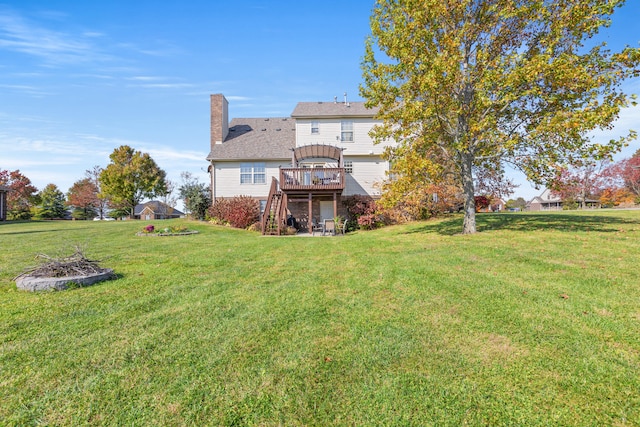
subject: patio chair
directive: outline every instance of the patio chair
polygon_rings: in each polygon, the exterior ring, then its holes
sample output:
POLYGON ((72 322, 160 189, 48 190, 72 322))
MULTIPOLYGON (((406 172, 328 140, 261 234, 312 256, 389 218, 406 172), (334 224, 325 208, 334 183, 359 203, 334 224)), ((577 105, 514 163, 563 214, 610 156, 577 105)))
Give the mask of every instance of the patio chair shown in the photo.
POLYGON ((324 236, 325 233, 329 233, 333 235, 335 235, 336 231, 336 224, 334 219, 325 219, 324 222, 322 235, 324 236))
POLYGON ((338 229, 343 235, 346 234, 348 219, 345 219, 342 223, 338 225, 338 229))
POLYGON ((324 232, 324 227, 318 223, 316 219, 312 219, 311 228, 311 232, 314 236, 316 231, 325 233, 324 232))

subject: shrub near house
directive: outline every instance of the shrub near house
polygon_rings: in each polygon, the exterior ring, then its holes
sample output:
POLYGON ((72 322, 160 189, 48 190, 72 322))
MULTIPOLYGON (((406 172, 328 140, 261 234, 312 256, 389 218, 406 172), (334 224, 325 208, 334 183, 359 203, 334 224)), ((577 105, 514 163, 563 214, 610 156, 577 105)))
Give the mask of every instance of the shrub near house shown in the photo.
POLYGON ((221 199, 209 208, 208 215, 214 223, 227 224, 237 228, 247 228, 259 221, 260 211, 260 206, 258 201, 251 197, 247 196, 238 196, 231 199, 221 199))

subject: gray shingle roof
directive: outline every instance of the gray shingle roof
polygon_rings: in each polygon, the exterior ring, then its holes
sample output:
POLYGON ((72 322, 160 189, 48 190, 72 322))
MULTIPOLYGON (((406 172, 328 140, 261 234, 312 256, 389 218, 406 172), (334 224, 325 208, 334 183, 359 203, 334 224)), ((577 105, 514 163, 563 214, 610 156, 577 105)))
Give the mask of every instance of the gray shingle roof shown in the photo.
POLYGON ((295 121, 290 118, 236 118, 231 121, 228 135, 223 143, 214 145, 206 160, 240 160, 263 159, 291 159, 291 151, 295 146, 295 121))
POLYGON ((136 205, 134 209, 134 215, 140 215, 144 208, 148 206, 151 208, 154 213, 166 213, 170 212, 173 215, 184 215, 184 213, 176 209, 171 207, 160 201, 153 200, 148 202, 136 205))
POLYGON ((350 102, 346 104, 342 102, 299 102, 296 106, 291 116, 294 118, 312 118, 335 117, 373 117, 377 112, 379 108, 374 108, 370 109, 366 108, 364 102, 350 102))

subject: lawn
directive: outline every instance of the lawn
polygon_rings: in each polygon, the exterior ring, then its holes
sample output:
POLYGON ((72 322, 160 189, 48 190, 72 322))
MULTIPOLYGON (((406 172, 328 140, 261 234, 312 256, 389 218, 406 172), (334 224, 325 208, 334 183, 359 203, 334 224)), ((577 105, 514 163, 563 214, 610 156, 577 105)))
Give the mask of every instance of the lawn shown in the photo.
POLYGON ((166 237, 135 236, 147 222, 52 222, 0 223, 0 425, 91 425, 422 426, 499 425, 640 426, 640 211, 597 211, 565 213, 482 214, 478 218, 478 235, 460 236, 461 216, 333 237, 263 237, 254 233, 183 220, 155 221, 154 226, 185 225, 200 234, 166 237), (115 271, 119 278, 89 287, 57 292, 33 293, 18 291, 12 278, 34 263, 35 253, 59 254, 78 244, 84 247, 87 255, 115 271))

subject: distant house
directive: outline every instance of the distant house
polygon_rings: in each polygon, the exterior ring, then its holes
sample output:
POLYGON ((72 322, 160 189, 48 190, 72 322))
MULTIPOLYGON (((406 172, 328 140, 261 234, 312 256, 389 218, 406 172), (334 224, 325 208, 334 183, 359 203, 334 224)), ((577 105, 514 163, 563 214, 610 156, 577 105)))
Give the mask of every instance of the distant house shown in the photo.
MULTIPOLYGON (((561 210, 566 206, 566 201, 562 200, 559 196, 555 194, 549 189, 545 189, 541 195, 533 198, 528 204, 528 210, 533 211, 544 211, 561 210)), ((590 209, 602 207, 599 201, 594 199, 585 199, 585 206, 590 209)), ((575 200, 574 202, 581 204, 582 200, 575 200)))
POLYGON ((7 201, 7 193, 9 190, 9 188, 4 186, 0 186, 0 221, 6 221, 7 201))
POLYGON ((184 213, 160 201, 150 201, 143 204, 138 204, 134 209, 134 219, 151 220, 164 219, 179 218, 184 216, 184 213))
POLYGON ((490 202, 489 206, 485 207, 486 208, 477 209, 478 212, 501 212, 505 210, 505 207, 506 203, 503 199, 499 198, 493 198, 490 202))

